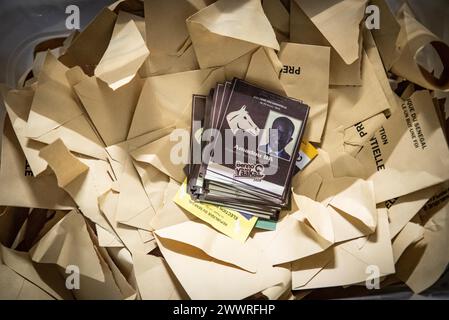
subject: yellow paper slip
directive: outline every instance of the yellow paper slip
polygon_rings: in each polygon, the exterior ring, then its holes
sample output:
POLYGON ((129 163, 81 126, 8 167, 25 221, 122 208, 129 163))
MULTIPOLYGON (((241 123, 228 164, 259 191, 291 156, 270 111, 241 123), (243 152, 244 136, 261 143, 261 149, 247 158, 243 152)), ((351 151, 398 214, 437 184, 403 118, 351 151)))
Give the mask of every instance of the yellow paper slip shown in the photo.
POLYGON ((309 142, 302 141, 301 144, 298 158, 296 162, 296 166, 301 170, 303 170, 318 154, 318 152, 316 148, 309 142))
POLYGON ((186 191, 187 185, 185 180, 174 198, 174 202, 181 207, 212 226, 212 227, 233 239, 237 240, 241 242, 245 242, 251 231, 254 227, 257 221, 257 217, 252 217, 251 219, 247 219, 237 211, 231 210, 218 206, 198 202, 193 200, 186 191))

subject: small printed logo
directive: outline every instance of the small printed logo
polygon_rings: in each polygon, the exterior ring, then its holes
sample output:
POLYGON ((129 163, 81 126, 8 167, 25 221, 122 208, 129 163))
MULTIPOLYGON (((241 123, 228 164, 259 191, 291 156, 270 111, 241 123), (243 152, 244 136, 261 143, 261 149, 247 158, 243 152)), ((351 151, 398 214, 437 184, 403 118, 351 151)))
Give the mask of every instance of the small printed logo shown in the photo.
POLYGON ((260 130, 254 122, 246 109, 246 106, 241 106, 243 107, 239 110, 229 113, 226 118, 229 126, 232 131, 234 135, 240 130, 247 132, 254 136, 258 136, 260 130))
POLYGON ((264 171, 265 167, 261 164, 254 164, 248 163, 236 162, 235 166, 234 175, 235 178, 251 178, 255 180, 255 181, 259 181, 263 179, 265 176, 264 171))

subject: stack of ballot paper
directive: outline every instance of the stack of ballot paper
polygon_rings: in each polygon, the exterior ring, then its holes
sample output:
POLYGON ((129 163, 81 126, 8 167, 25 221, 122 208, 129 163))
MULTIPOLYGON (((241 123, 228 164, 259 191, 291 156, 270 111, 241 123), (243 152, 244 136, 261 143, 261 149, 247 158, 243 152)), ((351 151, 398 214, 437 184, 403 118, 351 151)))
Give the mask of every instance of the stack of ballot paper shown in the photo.
POLYGON ((1 130, 0 196, 0 299, 300 299, 327 297, 348 297, 356 288, 359 295, 376 295, 397 290, 425 294, 444 275, 449 263, 449 155, 448 138, 449 46, 422 24, 407 4, 394 13, 383 0, 163 0, 121 0, 102 10, 83 30, 74 32, 64 40, 42 42, 33 53, 34 61, 13 88, 1 84, 0 93, 7 115, 1 130), (382 15, 369 15, 377 5, 382 15))
POLYGON ((277 220, 281 210, 289 207, 291 198, 291 182, 296 166, 296 162, 309 110, 303 102, 281 96, 259 88, 239 79, 219 85, 209 93, 209 97, 194 95, 192 105, 192 111, 190 163, 188 169, 187 192, 194 198, 200 201, 234 209, 240 212, 264 218, 277 220))

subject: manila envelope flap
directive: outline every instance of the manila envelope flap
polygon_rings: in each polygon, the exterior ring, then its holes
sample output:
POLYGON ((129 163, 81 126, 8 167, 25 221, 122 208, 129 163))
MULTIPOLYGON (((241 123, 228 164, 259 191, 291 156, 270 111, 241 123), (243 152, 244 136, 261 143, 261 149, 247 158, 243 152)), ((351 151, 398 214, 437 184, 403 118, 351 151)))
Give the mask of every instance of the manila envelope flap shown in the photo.
POLYGON ((60 210, 69 210, 75 207, 75 203, 66 192, 58 187, 56 179, 54 175, 43 175, 39 177, 34 177, 32 171, 27 168, 27 162, 19 143, 14 133, 11 123, 7 118, 5 122, 2 139, 1 138, 2 148, 0 166, 0 205, 60 210), (45 190, 44 194, 41 190, 45 190))
POLYGON ((205 253, 201 250, 193 246, 180 242, 162 238, 156 237, 158 245, 163 255, 171 269, 191 299, 243 299, 263 290, 285 282, 290 276, 290 270, 280 267, 273 267, 268 263, 261 263, 256 273, 252 273, 215 259, 205 253))
POLYGON ((103 144, 90 124, 85 116, 82 108, 77 100, 70 82, 66 75, 69 69, 57 60, 51 53, 47 53, 42 71, 39 75, 39 82, 37 86, 25 130, 25 136, 32 139, 48 144, 54 142, 57 138, 61 138, 70 150, 100 159, 106 159, 103 144))
POLYGON ((207 95, 211 87, 215 86, 217 82, 223 82, 225 77, 223 68, 218 69, 205 69, 151 77, 146 79, 135 112, 128 137, 128 139, 136 137, 140 135, 178 123, 182 126, 187 127, 186 123, 190 123, 192 94, 198 94, 207 95))
POLYGON ((260 249, 253 245, 249 242, 241 243, 230 238, 222 234, 206 224, 199 221, 189 221, 158 230, 154 233, 160 238, 168 239, 186 244, 198 248, 206 254, 213 258, 250 272, 254 273, 258 271, 258 267, 260 263, 260 258, 261 254, 260 249))
POLYGON ((243 1, 235 0, 220 0, 201 10, 186 20, 189 32, 200 67, 205 68, 221 66, 225 65, 239 57, 260 46, 279 50, 279 46, 273 29, 263 10, 261 2, 257 0, 247 0, 243 1))

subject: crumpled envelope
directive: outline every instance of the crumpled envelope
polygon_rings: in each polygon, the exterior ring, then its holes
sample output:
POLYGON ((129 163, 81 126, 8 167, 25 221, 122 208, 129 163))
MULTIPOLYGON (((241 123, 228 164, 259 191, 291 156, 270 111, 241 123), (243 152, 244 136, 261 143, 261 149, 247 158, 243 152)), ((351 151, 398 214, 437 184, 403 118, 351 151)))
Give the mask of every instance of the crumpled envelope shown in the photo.
POLYGON ((149 142, 156 140, 170 132, 171 128, 167 128, 152 132, 107 148, 107 150, 112 159, 113 167, 118 179, 119 198, 115 215, 115 220, 122 224, 149 231, 153 230, 150 223, 155 214, 155 209, 143 185, 129 153, 149 142))
POLYGON ((202 94, 207 95, 211 87, 215 86, 217 82, 224 82, 224 71, 222 67, 218 69, 209 69, 190 71, 172 74, 151 77, 146 79, 142 89, 142 93, 136 107, 132 123, 128 135, 128 139, 134 138, 145 133, 177 124, 182 128, 190 125, 192 94, 202 94), (176 94, 172 94, 175 90, 176 94))
MULTIPOLYGON (((65 284, 62 277, 60 277, 56 270, 43 265, 34 265, 29 253, 16 251, 6 247, 0 244, 0 261, 3 260, 0 265, 2 280, 6 280, 2 276, 7 276, 6 282, 12 286, 12 281, 20 283, 24 285, 20 292, 20 296, 26 299, 34 299, 38 298, 65 300, 73 300, 73 296, 70 291, 66 289, 65 284), (16 276, 10 274, 11 270, 16 276), (5 271, 5 267, 10 269, 5 271)), ((3 290, 7 294, 14 287, 2 287, 9 290, 3 290)))
POLYGON ((378 209, 378 225, 375 233, 368 237, 368 240, 361 249, 358 244, 358 239, 338 244, 319 254, 297 261, 292 264, 292 288, 295 290, 305 290, 309 289, 349 285, 364 282, 367 278, 367 267, 373 265, 378 267, 380 272, 381 277, 395 272, 392 247, 388 226, 388 218, 385 209, 378 209))
POLYGON ((113 31, 110 42, 101 59, 95 69, 94 75, 108 84, 111 89, 115 90, 130 82, 136 75, 138 71, 150 53, 135 22, 131 20, 123 24, 119 23, 116 24, 113 31))
POLYGON ((132 257, 133 259, 134 271, 139 289, 140 296, 144 300, 184 300, 188 299, 188 296, 163 258, 151 255, 147 255, 135 252, 132 257))
POLYGON ((26 137, 48 144, 52 143, 59 138, 64 141, 69 150, 77 152, 94 158, 106 160, 106 155, 103 144, 98 137, 85 115, 81 105, 77 101, 70 83, 66 76, 68 69, 51 54, 48 53, 43 68, 39 76, 38 83, 25 130, 26 137))
MULTIPOLYGON (((156 216, 152 219, 151 224, 155 231, 178 224, 196 219, 197 218, 187 211, 179 207, 173 200, 181 185, 181 184, 170 178, 168 182, 159 182, 160 187, 163 191, 163 194, 154 187, 151 191, 157 194, 154 198, 158 197, 159 205, 156 211, 156 216)), ((149 167, 153 167, 149 164, 141 176, 145 177, 148 171, 149 167)), ((146 187, 147 190, 152 184, 146 187)))
MULTIPOLYGON (((110 89, 107 84, 94 76, 89 78, 81 73, 79 81, 74 80, 73 87, 76 93, 83 105, 89 117, 105 144, 109 146, 122 142, 126 140, 137 103, 140 96, 143 84, 143 80, 138 75, 127 84, 115 90, 110 89)), ((72 69, 68 72, 68 76, 76 77, 75 73, 83 72, 79 69, 72 69)))
POLYGON ((392 239, 399 234, 399 233, 412 219, 423 207, 427 202, 435 193, 442 185, 437 185, 421 190, 396 198, 388 200, 384 204, 388 211, 389 220, 390 226, 390 234, 392 239))
MULTIPOLYGON (((185 164, 188 159, 186 154, 185 161, 178 163, 174 163, 171 158, 171 155, 175 146, 179 144, 174 135, 170 134, 163 137, 131 152, 131 155, 135 161, 150 164, 162 172, 180 183, 182 183, 186 177, 184 171, 185 164)), ((190 137, 190 135, 186 130, 187 137, 190 137)))
POLYGON ((285 90, 287 96, 302 100, 310 107, 310 111, 306 129, 304 135, 304 139, 311 142, 321 142, 321 138, 326 124, 329 93, 330 47, 306 45, 290 43, 282 43, 279 55, 280 60, 287 70, 293 68, 293 72, 282 72, 280 76, 280 80, 285 90), (300 68, 298 73, 295 72, 300 68))
POLYGON ((43 175, 35 178, 30 168, 27 169, 27 161, 22 151, 18 140, 15 135, 10 121, 6 118, 2 139, 2 147, 0 167, 0 205, 50 209, 71 209, 75 207, 75 204, 67 193, 58 187, 56 179, 53 175, 43 175), (44 194, 41 190, 45 190, 44 194))
POLYGON ((447 91, 449 88, 449 66, 447 62, 449 57, 449 46, 440 39, 420 23, 415 17, 408 5, 404 4, 395 15, 390 10, 384 0, 376 0, 372 2, 379 7, 383 13, 380 16, 380 23, 383 27, 377 30, 372 31, 374 37, 386 69, 391 71, 400 76, 425 88, 433 90, 442 90, 447 91), (427 70, 426 65, 419 60, 419 54, 425 46, 432 47, 441 61, 436 60, 432 61, 433 66, 438 62, 442 63, 441 75, 437 70, 427 70))
POLYGON ((85 216, 108 231, 113 231, 105 218, 99 210, 97 198, 102 194, 111 188, 112 180, 110 165, 105 161, 86 158, 82 159, 71 154, 64 144, 60 139, 40 150, 40 156, 47 161, 47 162, 57 176, 58 182, 71 196, 85 216), (78 169, 72 171, 72 167, 78 169))
POLYGON ((433 105, 431 96, 428 91, 416 91, 402 106, 402 110, 393 113, 383 126, 361 151, 356 158, 365 168, 365 177, 373 182, 376 196, 376 203, 378 203, 414 192, 443 182, 449 179, 449 149, 433 105))
POLYGON ((44 172, 47 168, 47 163, 38 156, 39 151, 45 144, 27 138, 24 133, 33 98, 34 98, 34 89, 25 89, 23 90, 8 90, 5 94, 4 100, 5 106, 7 112, 15 133, 29 165, 34 176, 38 176, 44 172))
POLYGON ((188 18, 186 21, 188 29, 199 64, 202 69, 213 67, 223 66, 260 46, 279 50, 279 45, 272 27, 264 12, 260 0, 219 0, 188 18))
POLYGON ((192 245, 188 242, 182 242, 171 239, 171 236, 165 234, 168 238, 160 236, 156 237, 157 242, 160 249, 169 266, 176 276, 191 299, 243 299, 261 291, 281 283, 285 283, 290 277, 290 270, 283 267, 272 267, 270 263, 262 260, 256 273, 252 273, 221 260, 215 258, 209 255, 202 250, 192 245))
POLYGON ((64 270, 70 265, 74 265, 78 267, 80 272, 80 289, 72 291, 77 299, 97 299, 102 296, 105 299, 125 299, 135 297, 135 293, 131 286, 128 284, 110 258, 107 257, 107 252, 103 249, 96 247, 95 243, 91 238, 90 233, 84 219, 79 212, 73 211, 68 214, 46 234, 42 240, 31 250, 31 256, 33 261, 38 263, 53 264, 57 265, 64 270), (55 243, 60 243, 56 247, 55 243))
POLYGON ((210 0, 174 0, 160 1, 144 0, 146 25, 147 45, 150 51, 150 55, 143 68, 145 76, 150 76, 175 73, 198 69, 198 62, 190 39, 185 21, 190 16, 213 2, 210 0), (173 17, 172 19, 166 19, 167 15, 173 17))
POLYGON ((139 252, 145 254, 150 252, 155 249, 155 245, 154 241, 145 241, 140 234, 138 229, 117 222, 116 217, 117 206, 119 197, 119 194, 112 190, 109 190, 98 198, 98 205, 102 213, 103 213, 113 229, 117 236, 123 243, 126 248, 130 253, 139 252))
POLYGON ((290 36, 290 15, 287 9, 280 0, 265 0, 261 2, 266 15, 275 32, 277 39, 279 43, 289 40, 290 36))
MULTIPOLYGON (((345 135, 345 130, 377 115, 390 108, 390 105, 378 80, 374 69, 365 52, 363 52, 362 65, 362 81, 363 85, 359 87, 344 86, 332 87, 329 91, 329 102, 328 115, 325 132, 323 136, 322 148, 329 152, 334 151, 344 151, 345 135)), ((361 138, 358 143, 363 145, 363 141, 369 139, 369 132, 361 138)), ((355 143, 351 139, 347 143, 355 143)), ((350 139, 349 134, 346 139, 350 139)))
POLYGON ((419 214, 423 224, 424 230, 423 239, 409 246, 402 254, 397 263, 397 274, 398 278, 405 282, 415 293, 420 293, 428 288, 437 281, 444 272, 449 262, 449 257, 447 254, 447 248, 449 244, 449 234, 448 230, 449 224, 449 204, 447 200, 448 189, 446 183, 437 192, 434 199, 430 200, 419 214))
POLYGON ((267 90, 274 92, 281 95, 286 96, 286 91, 279 78, 279 74, 282 68, 282 64, 273 49, 265 48, 261 47, 252 54, 250 62, 246 71, 245 80, 257 86, 263 87, 267 90))
POLYGON ((361 63, 362 35, 360 26, 365 14, 365 8, 367 1, 349 0, 328 0, 319 2, 307 0, 297 0, 291 1, 290 16, 290 41, 299 43, 332 47, 330 62, 330 85, 361 85, 361 63))
POLYGON ((86 74, 90 76, 94 74, 95 69, 105 52, 109 44, 115 24, 118 16, 108 8, 104 8, 90 23, 73 41, 69 46, 64 54, 59 59, 63 64, 70 68, 77 66, 81 67, 86 74))

